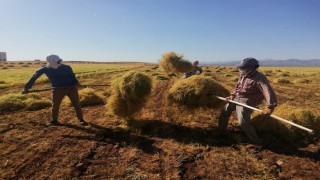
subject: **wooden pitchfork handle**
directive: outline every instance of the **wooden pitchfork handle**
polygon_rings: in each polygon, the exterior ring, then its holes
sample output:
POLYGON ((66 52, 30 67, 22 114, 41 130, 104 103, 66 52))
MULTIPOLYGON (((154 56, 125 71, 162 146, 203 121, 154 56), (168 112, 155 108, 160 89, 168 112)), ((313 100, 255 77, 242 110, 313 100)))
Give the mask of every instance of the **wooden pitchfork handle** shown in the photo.
POLYGON ((85 85, 81 84, 80 87, 83 86, 90 87, 91 86, 95 87, 93 86, 111 86, 108 84, 101 84, 103 85, 95 84, 83 84, 85 85))
MULTIPOLYGON (((58 88, 61 88, 59 87, 46 87, 48 88, 36 89, 32 90, 28 90, 28 94, 30 92, 37 92, 46 91, 58 88)), ((81 85, 78 87, 82 87, 97 86, 111 86, 109 85, 81 85)), ((67 87, 60 87, 63 88, 69 88, 67 87)), ((71 86, 69 87, 73 87, 75 86, 71 86)))
MULTIPOLYGON (((282 118, 274 115, 270 115, 270 117, 275 118, 273 119, 279 120, 283 122, 287 123, 291 125, 304 130, 310 133, 313 133, 313 130, 310 129, 297 124, 282 118)), ((257 108, 253 107, 250 106, 236 101, 230 100, 229 101, 229 102, 235 104, 251 109, 259 112, 262 113, 263 111, 257 108)), ((217 98, 224 101, 227 101, 226 98, 221 97, 217 96, 214 96, 217 98)))
POLYGON ((40 89, 28 90, 27 93, 37 92, 46 91, 54 89, 55 88, 51 87, 49 88, 44 88, 40 89))

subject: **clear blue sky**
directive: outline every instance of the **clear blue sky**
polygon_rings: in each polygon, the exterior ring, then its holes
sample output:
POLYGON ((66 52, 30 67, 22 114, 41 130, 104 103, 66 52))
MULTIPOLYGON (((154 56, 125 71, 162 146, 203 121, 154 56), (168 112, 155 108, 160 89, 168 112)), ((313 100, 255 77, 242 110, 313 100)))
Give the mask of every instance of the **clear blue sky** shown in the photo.
POLYGON ((7 52, 8 60, 23 60, 44 59, 49 54, 57 54, 65 60, 110 61, 129 61, 158 62, 161 58, 162 54, 171 51, 181 54, 188 60, 199 60, 201 64, 219 61, 240 60, 246 57, 254 57, 258 59, 287 59, 292 58, 307 59, 320 58, 320 0, 0 0, 0 51, 7 52))

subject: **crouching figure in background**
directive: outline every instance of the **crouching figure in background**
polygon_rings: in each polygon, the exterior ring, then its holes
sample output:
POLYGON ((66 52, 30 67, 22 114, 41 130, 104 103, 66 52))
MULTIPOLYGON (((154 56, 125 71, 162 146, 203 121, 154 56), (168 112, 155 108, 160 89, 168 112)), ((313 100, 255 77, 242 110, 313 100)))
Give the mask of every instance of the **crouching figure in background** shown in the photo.
POLYGON ((197 66, 199 65, 199 61, 193 61, 192 64, 192 68, 190 72, 184 73, 183 78, 187 78, 198 73, 199 74, 203 73, 202 72, 202 71, 201 67, 197 66))

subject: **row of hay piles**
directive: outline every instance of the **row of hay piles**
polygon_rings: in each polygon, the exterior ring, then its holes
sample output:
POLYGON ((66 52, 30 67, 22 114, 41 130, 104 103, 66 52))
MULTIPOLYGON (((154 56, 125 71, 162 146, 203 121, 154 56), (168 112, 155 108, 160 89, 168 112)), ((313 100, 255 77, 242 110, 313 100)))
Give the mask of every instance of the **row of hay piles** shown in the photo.
MULTIPOLYGON (((282 122, 278 120, 273 119, 269 116, 266 116, 258 114, 254 114, 251 122, 256 128, 259 134, 262 134, 262 136, 270 137, 271 136, 278 138, 280 140, 284 140, 288 142, 297 143, 307 139, 304 137, 310 137, 310 134, 307 132, 298 128, 282 122)), ((295 107, 287 104, 279 105, 275 110, 273 114, 308 128, 314 130, 316 134, 320 132, 320 117, 315 113, 308 110, 295 107)))
POLYGON ((221 96, 225 97, 225 96, 229 95, 229 91, 223 87, 220 83, 215 80, 204 77, 198 76, 192 76, 187 79, 182 79, 176 82, 169 91, 168 97, 171 102, 181 104, 191 108, 204 107, 212 107, 216 108, 221 106, 224 102, 214 97, 214 95, 221 96))
POLYGON ((137 72, 128 72, 121 77, 117 79, 112 82, 112 94, 107 103, 107 107, 111 113, 117 116, 125 118, 130 117, 140 110, 145 102, 146 96, 150 94, 151 90, 151 79, 143 73, 137 72))
POLYGON ((2 114, 6 112, 12 112, 24 109, 29 110, 38 110, 46 107, 50 107, 51 105, 51 101, 45 98, 43 98, 39 95, 37 94, 32 93, 24 95, 20 94, 8 94, 0 97, 0 114, 2 114))
POLYGON ((169 52, 164 54, 159 64, 162 70, 167 73, 173 73, 171 72, 178 73, 183 73, 190 72, 192 68, 192 64, 189 61, 183 60, 183 56, 182 55, 178 55, 174 52, 169 52))

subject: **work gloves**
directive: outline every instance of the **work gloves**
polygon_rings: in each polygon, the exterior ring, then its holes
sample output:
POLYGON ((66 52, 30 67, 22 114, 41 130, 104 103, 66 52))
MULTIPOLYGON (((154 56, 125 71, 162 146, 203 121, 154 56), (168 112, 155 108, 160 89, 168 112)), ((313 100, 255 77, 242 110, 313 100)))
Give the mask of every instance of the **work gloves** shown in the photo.
POLYGON ((226 102, 230 102, 232 99, 233 101, 235 96, 233 95, 229 95, 231 96, 226 97, 226 102))

